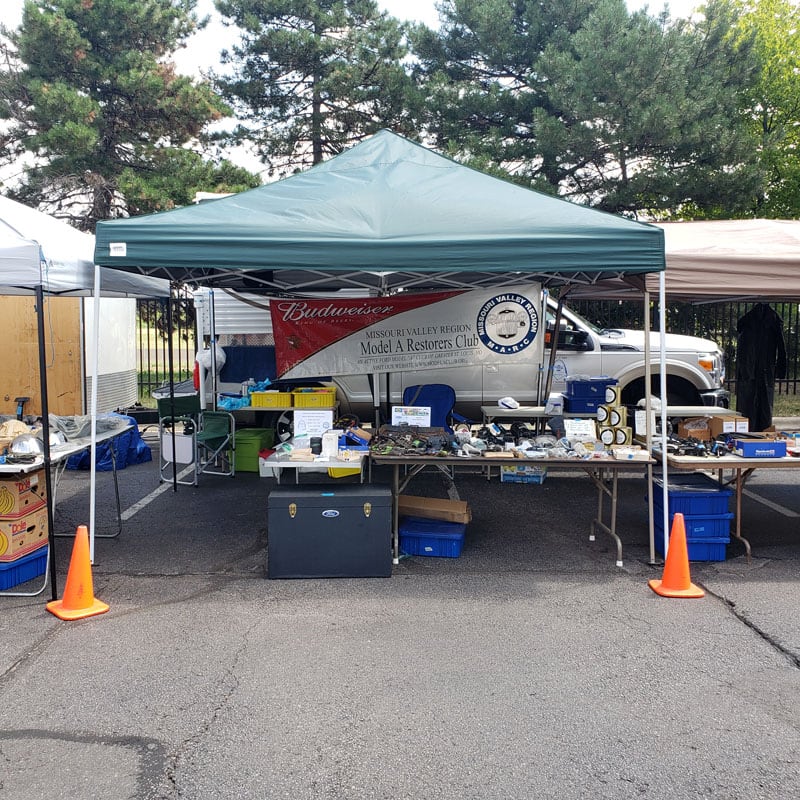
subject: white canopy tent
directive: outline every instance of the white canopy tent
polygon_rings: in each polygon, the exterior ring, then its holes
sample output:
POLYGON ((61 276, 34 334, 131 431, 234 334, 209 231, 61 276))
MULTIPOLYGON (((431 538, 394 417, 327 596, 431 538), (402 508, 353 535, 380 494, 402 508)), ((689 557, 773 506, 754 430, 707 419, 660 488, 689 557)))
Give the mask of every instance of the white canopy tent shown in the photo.
MULTIPOLYGON (((35 294, 36 301, 39 347, 39 364, 45 472, 50 543, 50 562, 53 600, 56 596, 51 479, 50 474, 50 438, 45 355, 46 347, 43 308, 44 295, 74 296, 152 297, 169 295, 169 281, 94 267, 94 236, 82 233, 66 223, 5 197, 0 197, 0 294, 35 294)), ((92 446, 90 484, 90 518, 91 552, 93 557, 96 480, 96 453, 92 446)), ((93 442, 96 436, 96 406, 97 390, 94 384, 92 392, 91 425, 93 442)), ((97 361, 99 337, 95 337, 92 359, 93 382, 97 380, 97 361)), ((95 302, 94 330, 99 330, 99 303, 95 302)))

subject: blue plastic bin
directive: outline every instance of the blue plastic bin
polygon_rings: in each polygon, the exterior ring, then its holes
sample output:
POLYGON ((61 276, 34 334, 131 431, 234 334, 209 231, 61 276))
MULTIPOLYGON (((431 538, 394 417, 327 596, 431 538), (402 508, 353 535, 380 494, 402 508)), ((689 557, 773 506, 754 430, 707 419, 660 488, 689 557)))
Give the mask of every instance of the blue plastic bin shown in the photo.
POLYGON ((6 589, 24 583, 44 574, 46 569, 48 553, 48 547, 44 546, 29 554, 9 562, 0 562, 0 589, 6 589))
MULTIPOLYGON (((726 549, 729 542, 729 537, 725 537, 690 539, 687 536, 687 547, 688 557, 690 561, 726 561, 726 549)), ((655 542, 655 549, 663 558, 664 552, 663 536, 661 531, 656 531, 655 542)))
POLYGON ((408 555, 455 558, 461 555, 466 529, 466 524, 414 517, 401 517, 399 527, 399 539, 400 551, 408 555))
POLYGON ((577 398, 589 400, 594 400, 601 404, 606 403, 605 394, 606 386, 613 386, 618 383, 617 379, 606 376, 598 376, 584 379, 575 379, 567 377, 566 381, 567 389, 567 395, 570 399, 577 398))
MULTIPOLYGON (((670 514, 681 513, 687 516, 720 515, 728 512, 729 500, 733 493, 731 488, 722 486, 711 478, 699 473, 689 473, 669 477, 668 501, 670 514)), ((654 478, 652 483, 654 505, 655 509, 663 510, 663 481, 659 478, 654 478)))

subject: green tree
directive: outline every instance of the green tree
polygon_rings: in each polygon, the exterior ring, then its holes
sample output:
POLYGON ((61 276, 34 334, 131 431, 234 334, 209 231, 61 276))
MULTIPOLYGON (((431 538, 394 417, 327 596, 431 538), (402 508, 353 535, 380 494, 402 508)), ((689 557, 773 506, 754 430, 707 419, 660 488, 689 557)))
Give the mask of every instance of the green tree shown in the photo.
POLYGON ((198 26, 192 0, 26 0, 19 30, 1 30, 3 64, 0 74, 0 117, 8 121, 0 155, 5 164, 28 154, 22 183, 11 190, 15 197, 31 204, 46 204, 84 230, 92 230, 97 220, 155 210, 186 202, 198 187, 193 183, 201 177, 231 190, 254 185, 254 177, 227 164, 204 165, 201 156, 183 148, 196 142, 208 124, 230 112, 209 85, 178 74, 169 57, 198 26))
POLYGON ((743 108, 751 121, 755 141, 754 150, 758 153, 766 175, 766 184, 763 191, 756 200, 753 211, 756 216, 772 218, 797 218, 800 214, 800 162, 797 155, 800 145, 800 23, 800 6, 789 0, 758 0, 758 2, 733 2, 734 8, 740 9, 739 36, 754 40, 759 63, 757 78, 751 88, 743 97, 743 108))
POLYGON ((229 23, 242 30, 240 42, 221 58, 231 71, 214 77, 223 97, 232 104, 242 125, 232 134, 230 141, 250 143, 272 173, 284 174, 308 167, 338 153, 384 126, 408 135, 415 133, 413 85, 402 63, 407 54, 404 25, 379 11, 374 0, 225 0, 215 0, 217 9, 229 23))
POLYGON ((428 124, 439 145, 479 165, 489 162, 505 169, 517 182, 617 213, 647 212, 665 217, 691 208, 694 213, 712 217, 722 209, 744 211, 757 191, 760 177, 739 109, 738 94, 753 76, 754 63, 746 40, 731 36, 735 18, 723 4, 711 1, 698 22, 671 21, 667 15, 629 14, 622 0, 572 3, 561 0, 445 0, 443 31, 415 31, 413 42, 420 61, 420 77, 435 102, 428 124))

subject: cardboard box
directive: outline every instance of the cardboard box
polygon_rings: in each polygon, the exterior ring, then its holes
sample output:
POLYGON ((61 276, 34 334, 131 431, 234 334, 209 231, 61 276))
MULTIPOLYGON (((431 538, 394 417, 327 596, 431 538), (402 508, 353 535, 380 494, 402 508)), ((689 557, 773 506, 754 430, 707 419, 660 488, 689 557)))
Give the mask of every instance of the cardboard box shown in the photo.
POLYGON ((678 424, 676 433, 678 437, 682 439, 694 438, 705 442, 711 438, 711 434, 709 428, 709 417, 693 417, 681 420, 678 424))
POLYGON ((521 465, 500 466, 500 482, 517 483, 541 484, 545 481, 547 473, 547 466, 536 464, 521 464, 521 465))
POLYGON ((16 518, 0 520, 0 562, 9 562, 29 553, 48 543, 48 529, 47 508, 43 507, 26 515, 16 518))
POLYGON ((467 523, 471 521, 471 509, 466 501, 404 495, 400 495, 398 499, 398 509, 400 515, 442 520, 448 522, 467 523))
POLYGON ((38 470, 21 476, 7 477, 0 479, 0 517, 19 517, 43 506, 46 502, 46 486, 44 470, 38 470))
POLYGON ((746 439, 736 439, 734 445, 734 451, 736 455, 747 458, 782 458, 787 455, 786 440, 746 439))
POLYGON ((711 417, 708 422, 708 426, 710 434, 710 438, 714 439, 724 434, 733 433, 746 433, 749 429, 749 419, 735 414, 711 417))

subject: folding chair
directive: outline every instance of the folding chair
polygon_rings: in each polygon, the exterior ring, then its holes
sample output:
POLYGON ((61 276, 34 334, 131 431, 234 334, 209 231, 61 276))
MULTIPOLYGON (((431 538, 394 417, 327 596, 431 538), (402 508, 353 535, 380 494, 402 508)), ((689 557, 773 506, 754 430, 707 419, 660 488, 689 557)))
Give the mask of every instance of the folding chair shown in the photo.
POLYGON ((200 412, 200 399, 197 393, 189 395, 175 395, 171 401, 169 397, 158 398, 160 456, 159 457, 159 482, 173 482, 173 467, 181 474, 184 468, 191 465, 191 477, 177 478, 177 483, 188 485, 197 485, 196 453, 196 434, 200 412))
POLYGON ((444 428, 448 433, 453 433, 453 423, 470 423, 469 419, 456 412, 454 408, 456 397, 455 391, 451 386, 444 384, 425 384, 406 387, 403 394, 403 406, 422 406, 431 408, 431 426, 444 428))
POLYGON ((196 451, 195 466, 195 483, 201 474, 207 474, 229 476, 233 477, 235 473, 234 451, 235 447, 235 420, 232 414, 224 411, 202 411, 199 417, 198 429, 195 434, 196 451))

